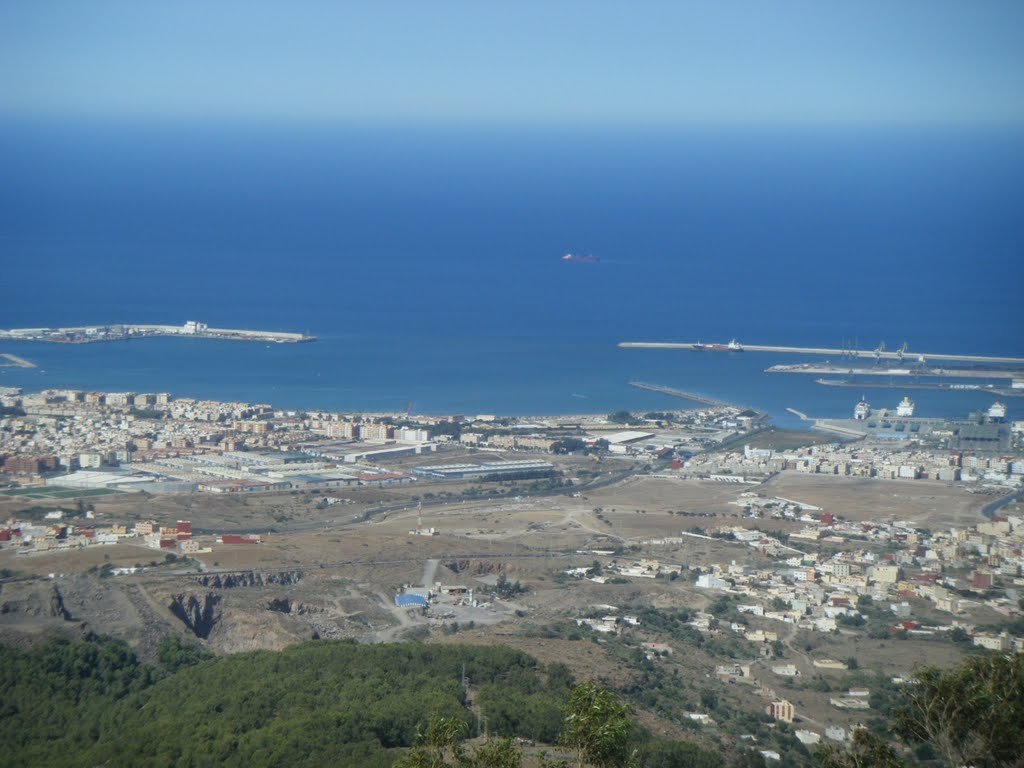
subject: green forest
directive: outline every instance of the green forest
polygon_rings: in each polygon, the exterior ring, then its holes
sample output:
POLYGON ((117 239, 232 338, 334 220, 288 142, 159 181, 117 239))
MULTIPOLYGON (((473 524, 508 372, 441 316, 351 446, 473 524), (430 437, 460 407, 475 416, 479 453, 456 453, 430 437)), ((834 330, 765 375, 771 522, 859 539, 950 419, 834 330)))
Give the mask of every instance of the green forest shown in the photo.
MULTIPOLYGON (((1 765, 48 766, 392 766, 434 721, 456 722, 462 734, 477 734, 481 721, 497 738, 518 736, 543 743, 557 744, 574 681, 564 664, 542 665, 528 655, 498 646, 456 646, 416 644, 362 645, 349 641, 318 641, 275 652, 253 652, 215 658, 172 637, 163 642, 157 667, 141 663, 125 643, 100 637, 77 643, 55 638, 30 650, 0 646, 0 720, 6 737, 1 765), (467 706, 467 688, 480 719, 467 706)), ((703 755, 705 768, 722 766, 721 758, 690 745, 688 756, 703 755)), ((648 750, 664 752, 664 745, 648 743, 648 750)))
MULTIPOLYGON (((726 759, 695 744, 656 739, 637 724, 617 695, 589 681, 577 682, 563 664, 543 665, 529 655, 501 646, 411 644, 361 645, 351 641, 315 641, 276 652, 264 651, 217 657, 174 637, 163 640, 156 665, 142 663, 124 642, 93 636, 79 643, 55 637, 30 649, 0 646, 0 723, 5 737, 0 766, 399 766, 406 768, 522 768, 523 752, 508 739, 515 737, 560 748, 546 766, 586 765, 633 768, 725 768, 726 759), (482 728, 495 739, 469 748, 463 739, 479 734, 482 728)), ((1024 654, 971 656, 954 669, 919 668, 914 683, 903 687, 883 729, 858 731, 850 749, 821 745, 813 757, 822 768, 895 768, 913 765, 1019 768, 1024 750, 1024 654)), ((739 768, 754 768, 766 764, 756 749, 732 754, 728 763, 739 768)))

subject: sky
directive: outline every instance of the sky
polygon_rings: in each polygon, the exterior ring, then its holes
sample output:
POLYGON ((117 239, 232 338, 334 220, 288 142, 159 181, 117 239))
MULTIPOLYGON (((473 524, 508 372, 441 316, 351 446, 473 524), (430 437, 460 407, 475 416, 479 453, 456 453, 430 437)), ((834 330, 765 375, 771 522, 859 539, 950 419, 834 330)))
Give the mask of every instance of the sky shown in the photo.
POLYGON ((6 0, 0 4, 0 116, 63 119, 83 117, 326 121, 367 120, 593 124, 792 123, 955 123, 1024 125, 1024 2, 1017 0, 729 0, 649 2, 522 0, 515 2, 258 2, 6 0))

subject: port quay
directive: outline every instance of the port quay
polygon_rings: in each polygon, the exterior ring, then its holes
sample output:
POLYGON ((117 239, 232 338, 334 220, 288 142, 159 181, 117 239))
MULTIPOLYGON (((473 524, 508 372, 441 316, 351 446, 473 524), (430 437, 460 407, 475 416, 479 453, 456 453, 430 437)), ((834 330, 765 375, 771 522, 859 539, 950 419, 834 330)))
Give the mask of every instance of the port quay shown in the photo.
POLYGON ((211 328, 207 324, 195 321, 189 321, 181 326, 125 324, 56 328, 32 328, 0 330, 0 340, 63 343, 89 343, 151 337, 176 337, 283 343, 298 343, 314 341, 316 337, 299 333, 234 329, 211 328))
POLYGON ((694 351, 761 352, 803 355, 818 355, 834 357, 848 357, 870 359, 894 359, 903 361, 905 357, 920 360, 966 362, 1024 366, 1024 358, 975 355, 954 354, 908 353, 906 349, 895 351, 886 351, 882 348, 872 351, 853 351, 846 349, 839 349, 738 344, 734 342, 727 344, 707 344, 699 342, 622 342, 617 345, 622 348, 679 349, 694 351))

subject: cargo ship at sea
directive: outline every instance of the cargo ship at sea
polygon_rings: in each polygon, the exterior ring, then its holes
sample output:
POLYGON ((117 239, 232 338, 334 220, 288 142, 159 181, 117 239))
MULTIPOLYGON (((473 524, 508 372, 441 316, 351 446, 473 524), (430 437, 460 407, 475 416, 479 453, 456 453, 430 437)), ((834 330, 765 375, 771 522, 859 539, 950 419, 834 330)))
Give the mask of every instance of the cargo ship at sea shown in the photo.
POLYGON ((743 346, 734 339, 727 344, 711 343, 710 344, 699 342, 693 344, 692 349, 699 351, 726 352, 739 352, 743 351, 743 346))

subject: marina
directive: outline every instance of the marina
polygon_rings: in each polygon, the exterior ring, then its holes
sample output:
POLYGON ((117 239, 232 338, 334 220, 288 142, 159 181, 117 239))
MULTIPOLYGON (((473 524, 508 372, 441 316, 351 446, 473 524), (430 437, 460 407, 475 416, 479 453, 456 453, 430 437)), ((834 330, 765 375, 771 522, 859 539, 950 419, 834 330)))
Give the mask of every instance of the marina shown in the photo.
POLYGON ((282 343, 298 343, 314 341, 314 336, 297 333, 240 329, 211 328, 207 324, 196 321, 187 321, 183 326, 159 325, 122 324, 56 328, 32 328, 0 330, 0 339, 11 341, 26 341, 76 344, 126 340, 135 338, 160 337, 202 338, 228 340, 282 343))

